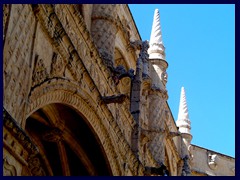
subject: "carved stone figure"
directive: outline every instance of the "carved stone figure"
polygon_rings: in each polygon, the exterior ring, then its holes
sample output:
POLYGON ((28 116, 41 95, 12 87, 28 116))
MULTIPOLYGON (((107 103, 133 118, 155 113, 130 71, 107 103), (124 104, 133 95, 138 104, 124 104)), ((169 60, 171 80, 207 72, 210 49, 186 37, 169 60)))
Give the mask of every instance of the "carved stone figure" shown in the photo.
POLYGON ((216 169, 217 168, 219 159, 217 154, 213 154, 209 153, 208 156, 208 164, 211 169, 216 169))

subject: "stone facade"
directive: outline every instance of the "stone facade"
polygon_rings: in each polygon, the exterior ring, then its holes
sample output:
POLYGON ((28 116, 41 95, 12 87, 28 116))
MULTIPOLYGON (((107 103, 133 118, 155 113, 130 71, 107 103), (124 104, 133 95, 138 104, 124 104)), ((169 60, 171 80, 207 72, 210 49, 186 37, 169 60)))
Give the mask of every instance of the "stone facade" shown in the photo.
POLYGON ((154 58, 151 54, 152 43, 147 41, 142 41, 128 6, 124 4, 84 4, 80 5, 50 4, 37 4, 33 5, 25 4, 3 4, 3 82, 4 86, 3 113, 3 175, 8 176, 52 176, 59 175, 63 176, 98 175, 127 176, 151 176, 210 175, 235 175, 235 162, 233 158, 192 145, 186 144, 184 140, 185 136, 179 131, 167 103, 168 95, 166 88, 166 63, 163 43, 159 46, 162 59, 154 58))

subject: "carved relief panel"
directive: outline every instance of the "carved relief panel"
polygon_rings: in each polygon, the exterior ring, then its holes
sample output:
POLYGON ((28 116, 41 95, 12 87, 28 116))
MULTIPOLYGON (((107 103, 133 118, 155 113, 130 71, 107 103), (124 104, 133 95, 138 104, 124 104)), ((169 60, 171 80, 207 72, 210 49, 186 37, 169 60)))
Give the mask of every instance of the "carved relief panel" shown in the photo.
POLYGON ((31 10, 31 5, 26 5, 15 4, 11 5, 11 9, 8 8, 10 16, 5 18, 7 26, 5 26, 6 30, 5 34, 5 38, 3 52, 4 56, 3 57, 4 75, 3 79, 4 85, 4 106, 12 115, 16 119, 20 121, 24 118, 24 108, 26 100, 30 86, 29 82, 31 74, 31 68, 32 49, 36 25, 36 21, 33 14, 31 10))

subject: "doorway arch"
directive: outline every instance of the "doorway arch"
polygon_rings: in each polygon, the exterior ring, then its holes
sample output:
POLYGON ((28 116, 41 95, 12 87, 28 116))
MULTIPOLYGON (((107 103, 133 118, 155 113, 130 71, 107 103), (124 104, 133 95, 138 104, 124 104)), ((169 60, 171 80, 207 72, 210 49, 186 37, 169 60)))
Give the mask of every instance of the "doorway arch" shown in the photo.
POLYGON ((39 149, 43 164, 47 175, 68 176, 75 176, 102 175, 106 176, 112 174, 106 155, 98 137, 84 116, 69 106, 59 103, 53 103, 44 106, 30 115, 26 121, 25 129, 39 149))

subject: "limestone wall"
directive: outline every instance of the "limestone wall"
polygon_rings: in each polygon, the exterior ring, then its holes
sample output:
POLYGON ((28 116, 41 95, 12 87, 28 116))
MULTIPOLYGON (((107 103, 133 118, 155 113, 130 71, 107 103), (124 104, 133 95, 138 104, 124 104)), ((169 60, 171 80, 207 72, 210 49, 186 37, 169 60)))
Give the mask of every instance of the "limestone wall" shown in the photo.
MULTIPOLYGON (((131 151, 130 144, 131 132, 133 120, 129 111, 125 106, 111 104, 107 105, 102 102, 102 96, 118 95, 119 91, 117 86, 114 81, 110 72, 104 64, 94 43, 91 36, 89 18, 91 7, 87 6, 85 11, 86 24, 84 19, 79 13, 75 5, 29 5, 6 5, 4 11, 5 15, 4 22, 4 107, 16 122, 17 126, 24 131, 27 118, 38 109, 51 103, 63 103, 75 108, 85 115, 91 125, 98 135, 106 150, 112 170, 114 175, 135 174, 143 174, 143 169, 131 151), (82 102, 87 106, 83 106, 82 102)), ((6 172, 5 174, 21 175, 22 170, 24 167, 21 162, 12 159, 16 155, 8 149, 4 147, 4 155, 6 168, 14 166, 16 171, 6 172)), ((12 132, 6 131, 6 139, 12 132)), ((22 146, 15 142, 15 146, 22 146)), ((8 147, 7 143, 11 143, 6 140, 6 147, 8 147)), ((120 44, 120 39, 115 43, 120 44)), ((135 62, 134 58, 131 62, 135 62)))
POLYGON ((193 156, 192 165, 192 171, 193 175, 200 175, 205 176, 203 175, 214 176, 235 176, 235 159, 229 156, 224 155, 217 152, 206 149, 195 145, 190 145, 192 146, 191 151, 193 156))
MULTIPOLYGON (((162 90, 153 86, 153 78, 149 71, 154 71, 147 55, 148 41, 142 42, 130 10, 126 4, 108 5, 85 4, 79 5, 67 4, 38 4, 34 5, 26 4, 16 4, 12 5, 4 5, 3 28, 4 45, 3 50, 3 72, 4 94, 3 105, 8 118, 4 118, 4 146, 3 151, 4 167, 4 175, 45 175, 45 170, 41 167, 39 151, 37 147, 26 132, 27 119, 37 111, 51 104, 58 103, 63 104, 73 109, 84 118, 101 143, 113 175, 169 175, 176 176, 181 174, 185 162, 182 157, 183 147, 182 137, 179 133, 167 102, 168 96, 166 89, 162 90), (34 172, 35 167, 39 170, 34 172)), ((234 175, 235 159, 228 157, 205 149, 192 145, 193 160, 192 171, 194 175, 234 175)), ((51 126, 58 129, 64 128, 64 123, 52 123, 51 126)), ((48 112, 49 116, 54 117, 54 112, 48 112)), ((44 117, 39 121, 45 122, 44 117)))

